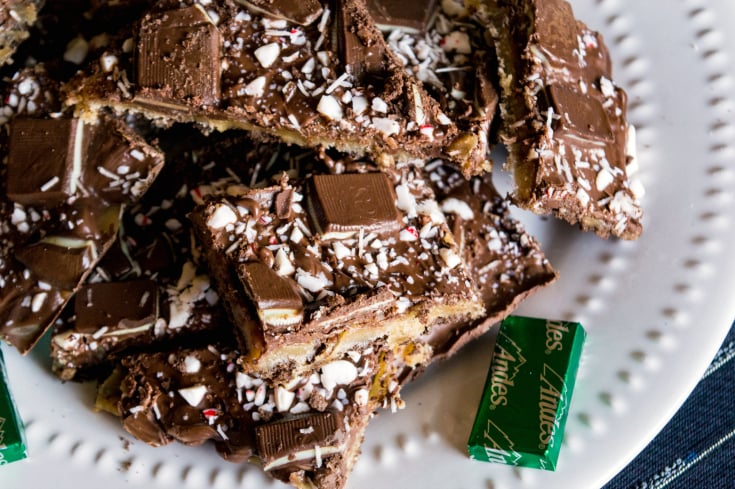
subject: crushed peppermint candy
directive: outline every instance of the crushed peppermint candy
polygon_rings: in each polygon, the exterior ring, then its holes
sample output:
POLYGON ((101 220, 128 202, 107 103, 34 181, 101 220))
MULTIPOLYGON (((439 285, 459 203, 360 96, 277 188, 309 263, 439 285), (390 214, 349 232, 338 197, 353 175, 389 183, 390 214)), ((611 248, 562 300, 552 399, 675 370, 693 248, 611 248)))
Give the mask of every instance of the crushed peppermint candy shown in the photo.
POLYGON ((207 392, 207 387, 203 385, 196 385, 191 387, 183 388, 178 390, 179 395, 192 407, 196 407, 200 404, 207 392))

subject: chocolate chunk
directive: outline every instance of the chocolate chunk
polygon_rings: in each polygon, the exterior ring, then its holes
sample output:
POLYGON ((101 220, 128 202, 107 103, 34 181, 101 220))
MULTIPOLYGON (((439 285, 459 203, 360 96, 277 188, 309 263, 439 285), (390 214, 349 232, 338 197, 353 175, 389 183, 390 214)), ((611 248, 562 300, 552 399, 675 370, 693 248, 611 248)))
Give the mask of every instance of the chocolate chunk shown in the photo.
POLYGON ((287 219, 291 216, 293 200, 294 197, 292 189, 286 189, 276 195, 274 204, 276 216, 281 219, 287 219))
POLYGON ((79 331, 96 332, 106 327, 105 332, 115 335, 125 334, 127 330, 152 327, 158 316, 158 288, 155 282, 151 280, 136 280, 127 282, 107 283, 96 283, 83 286, 76 295, 75 300, 76 327, 79 331))
POLYGON ((82 181, 84 186, 107 201, 117 203, 139 198, 159 172, 163 164, 162 154, 152 152, 146 144, 136 136, 121 121, 104 119, 95 127, 93 132, 85 142, 87 161, 83 164, 82 181))
POLYGON ((316 0, 235 0, 248 7, 253 11, 260 12, 273 17, 290 21, 302 25, 309 25, 319 18, 323 11, 322 5, 316 0))
POLYGON ((554 112, 554 119, 556 123, 551 123, 555 131, 567 131, 593 141, 597 139, 601 142, 614 142, 614 137, 606 111, 598 99, 585 96, 559 85, 552 85, 547 88, 547 93, 554 112))
POLYGON ((568 59, 569 55, 578 48, 578 26, 573 14, 572 6, 566 1, 539 1, 534 3, 538 42, 540 47, 549 54, 561 60, 568 59))
POLYGON ((54 206, 75 197, 78 190, 85 194, 91 193, 110 202, 118 203, 139 197, 159 172, 163 162, 163 155, 153 151, 120 120, 103 119, 93 126, 79 119, 39 119, 17 118, 12 121, 8 162, 7 185, 7 194, 10 199, 26 205, 54 206))
POLYGON ((345 436, 344 429, 340 426, 339 417, 330 412, 323 412, 290 417, 267 424, 255 427, 258 453, 264 464, 264 470, 270 470, 291 465, 306 464, 314 466, 318 465, 315 459, 341 451, 345 436))
POLYGON ((10 199, 25 205, 53 205, 64 201, 75 193, 77 187, 85 150, 81 143, 84 127, 81 121, 70 119, 33 119, 19 118, 14 120, 10 127, 10 143, 7 167, 7 194, 10 199))
POLYGON ((264 326, 268 328, 283 329, 299 324, 303 318, 303 306, 302 299, 286 279, 280 276, 271 268, 259 262, 244 263, 240 268, 240 276, 246 291, 256 307, 259 316, 264 326))
POLYGON ((398 28, 408 32, 423 32, 427 30, 430 21, 437 8, 437 0, 420 1, 392 0, 367 0, 367 7, 373 19, 381 29, 389 29, 398 28))
POLYGON ((308 200, 311 216, 324 239, 337 239, 350 237, 362 229, 366 232, 386 233, 396 231, 401 225, 395 203, 395 195, 392 186, 385 175, 381 173, 367 173, 363 174, 317 175, 312 178, 308 200))
POLYGON ((68 299, 69 293, 56 289, 44 290, 27 281, 21 285, 23 289, 17 289, 3 298, 2 311, 2 323, 0 323, 0 337, 14 346, 22 353, 28 352, 43 334, 49 324, 53 322, 68 299))
POLYGON ((336 23, 334 21, 335 35, 338 40, 339 57, 346 70, 358 79, 367 74, 375 75, 384 69, 384 62, 385 52, 381 34, 367 19, 362 18, 361 13, 348 1, 337 1, 336 6, 336 23))
MULTIPOLYGON (((146 16, 140 28, 137 65, 138 73, 137 78, 139 85, 153 92, 153 99, 163 98, 176 103, 193 102, 196 106, 216 104, 220 97, 220 33, 207 14, 200 6, 196 5, 191 7, 168 11, 160 14, 146 16)), ((143 98, 149 99, 144 92, 143 98)))
POLYGON ((89 271, 97 259, 99 251, 94 241, 57 236, 49 236, 35 243, 16 250, 15 257, 43 281, 65 290, 73 290, 85 273, 89 271))

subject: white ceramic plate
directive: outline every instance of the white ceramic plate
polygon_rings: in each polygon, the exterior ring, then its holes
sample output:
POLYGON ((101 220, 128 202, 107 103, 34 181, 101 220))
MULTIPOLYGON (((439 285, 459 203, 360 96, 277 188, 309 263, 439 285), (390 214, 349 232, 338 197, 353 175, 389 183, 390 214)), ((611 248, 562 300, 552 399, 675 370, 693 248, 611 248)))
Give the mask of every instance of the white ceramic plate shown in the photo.
MULTIPOLYGON (((380 414, 370 426, 362 455, 349 484, 350 489, 382 487, 482 489, 525 488, 599 488, 639 452, 667 422, 694 387, 735 317, 735 255, 727 249, 735 238, 730 216, 735 216, 735 117, 733 110, 735 39, 726 21, 735 19, 735 3, 729 0, 573 0, 577 16, 605 35, 615 62, 616 80, 630 92, 630 119, 638 128, 641 176, 647 188, 644 236, 635 243, 607 242, 571 230, 566 225, 518 214, 543 244, 552 263, 562 273, 559 281, 526 302, 518 313, 582 321, 589 334, 556 473, 474 462, 467 458, 465 446, 488 367, 491 338, 485 338, 467 348, 458 358, 434 368, 403 393, 408 408, 397 414, 380 414)), ((280 487, 250 465, 238 466, 221 460, 210 447, 189 448, 177 445, 154 449, 131 439, 113 418, 92 411, 92 387, 62 384, 51 375, 43 348, 24 359, 5 348, 11 383, 27 427, 29 460, 0 468, 1 487, 43 487, 84 489, 141 487, 228 488, 280 487)))

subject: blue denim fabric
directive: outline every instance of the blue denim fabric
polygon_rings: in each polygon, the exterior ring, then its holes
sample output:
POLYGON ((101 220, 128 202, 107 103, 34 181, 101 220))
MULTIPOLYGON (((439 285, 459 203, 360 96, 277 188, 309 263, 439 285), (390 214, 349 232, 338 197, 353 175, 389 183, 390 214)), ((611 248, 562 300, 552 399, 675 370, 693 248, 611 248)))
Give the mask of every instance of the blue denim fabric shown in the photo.
POLYGON ((718 353, 702 379, 685 403, 670 422, 641 454, 606 485, 605 489, 735 489, 735 325, 733 325, 718 353))

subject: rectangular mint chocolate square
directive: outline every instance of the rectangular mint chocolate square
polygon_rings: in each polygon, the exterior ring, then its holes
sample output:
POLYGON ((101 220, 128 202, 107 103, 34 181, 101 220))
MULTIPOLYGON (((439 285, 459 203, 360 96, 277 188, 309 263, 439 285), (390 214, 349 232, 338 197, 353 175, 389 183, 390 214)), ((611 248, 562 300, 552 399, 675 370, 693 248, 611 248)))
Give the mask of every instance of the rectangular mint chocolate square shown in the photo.
POLYGON ((1 350, 0 353, 0 466, 26 458, 26 450, 22 423, 14 404, 8 387, 3 358, 1 350))
POLYGON ((510 316, 501 325, 482 398, 468 442, 468 449, 471 459, 549 470, 555 470, 563 437, 563 433, 586 333, 579 323, 510 316))

